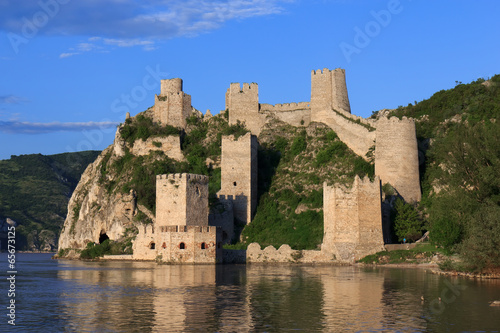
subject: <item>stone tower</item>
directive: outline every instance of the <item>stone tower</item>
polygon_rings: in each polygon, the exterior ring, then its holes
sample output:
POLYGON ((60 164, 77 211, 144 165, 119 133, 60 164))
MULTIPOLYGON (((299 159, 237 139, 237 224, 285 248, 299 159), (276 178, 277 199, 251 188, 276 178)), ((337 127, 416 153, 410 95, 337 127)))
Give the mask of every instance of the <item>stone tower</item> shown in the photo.
POLYGON ((226 109, 229 110, 229 124, 231 125, 236 124, 238 120, 245 122, 247 128, 255 135, 259 134, 263 124, 259 112, 259 108, 258 85, 255 83, 243 83, 242 89, 239 83, 231 83, 229 88, 226 93, 226 109))
POLYGON ((223 136, 222 141, 221 176, 221 189, 218 196, 222 200, 232 200, 234 216, 238 220, 247 224, 251 222, 257 203, 257 140, 250 132, 236 139, 232 136, 223 136))
POLYGON ((330 187, 324 184, 324 201, 323 205, 324 211, 324 235, 322 251, 335 254, 338 260, 352 262, 370 254, 383 250, 384 246, 382 228, 381 195, 380 179, 376 177, 374 182, 370 181, 368 177, 361 179, 356 175, 352 188, 340 187, 330 187))
POLYGON ((173 78, 175 79, 161 80, 161 90, 160 95, 155 95, 154 116, 154 121, 162 124, 163 125, 170 125, 176 127, 185 128, 186 124, 186 119, 191 115, 191 96, 183 92, 183 81, 179 78, 173 78))
POLYGON ((345 77, 345 70, 339 68, 332 70, 326 69, 313 71, 311 73, 311 100, 310 104, 311 108, 311 121, 315 121, 320 122, 327 118, 332 109, 349 113, 351 112, 350 108, 345 77))
POLYGON ((416 135, 415 123, 414 119, 404 117, 400 120, 395 117, 388 118, 384 117, 378 120, 376 124, 375 174, 380 177, 383 184, 390 183, 407 202, 420 201, 421 197, 421 193, 419 175, 419 170, 418 149, 416 135))
POLYGON ((167 175, 157 175, 156 182, 156 227, 169 226, 208 226, 208 176, 189 174, 169 174, 167 175))

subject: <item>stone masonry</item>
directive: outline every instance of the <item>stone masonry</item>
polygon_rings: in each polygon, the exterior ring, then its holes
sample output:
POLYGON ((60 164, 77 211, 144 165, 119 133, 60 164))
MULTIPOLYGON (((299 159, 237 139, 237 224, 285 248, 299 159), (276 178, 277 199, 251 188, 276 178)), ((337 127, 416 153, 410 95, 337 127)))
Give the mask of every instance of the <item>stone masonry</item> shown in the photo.
POLYGON ((226 94, 226 108, 229 112, 229 121, 231 125, 243 121, 252 134, 259 135, 265 124, 269 119, 274 117, 294 126, 307 126, 311 122, 322 122, 334 130, 342 141, 359 156, 368 159, 367 153, 375 147, 375 172, 381 179, 383 183, 389 182, 401 195, 407 201, 417 201, 421 198, 419 181, 418 158, 418 153, 414 121, 407 119, 398 121, 394 118, 390 120, 383 118, 377 120, 364 118, 351 114, 344 69, 330 70, 326 68, 322 70, 312 70, 311 75, 311 102, 288 103, 272 105, 268 104, 259 104, 258 91, 258 85, 245 83, 241 87, 239 83, 232 83, 226 94))
POLYGON ((133 244, 133 259, 140 260, 159 260, 171 263, 216 263, 222 260, 222 250, 221 245, 222 231, 220 227, 208 226, 208 177, 202 175, 186 174, 157 175, 156 218, 154 224, 138 226, 139 232, 133 244))
POLYGON ((311 72, 311 121, 315 121, 320 122, 330 114, 333 109, 337 111, 351 112, 347 91, 345 76, 345 70, 339 68, 332 70, 326 69, 311 72))
POLYGON ((366 177, 362 180, 356 175, 352 188, 342 187, 331 187, 324 184, 323 192, 324 196, 323 206, 324 212, 324 237, 322 247, 322 252, 329 252, 336 255, 337 260, 345 262, 353 262, 369 254, 384 250, 384 245, 382 227, 381 200, 381 191, 380 180, 377 176, 373 183, 366 177))
POLYGON ((251 222, 257 203, 257 139, 250 132, 236 139, 234 136, 222 136, 222 143, 221 172, 221 189, 218 193, 220 201, 232 201, 234 217, 240 221, 246 224, 251 222))
POLYGON ((155 95, 154 116, 154 121, 162 124, 181 128, 185 128, 186 124, 186 120, 191 114, 192 109, 191 104, 191 96, 183 92, 183 81, 179 78, 173 78, 175 79, 161 80, 161 91, 160 95, 155 95))
POLYGON ((208 176, 189 174, 170 174, 168 175, 158 175, 156 182, 156 226, 174 226, 179 225, 208 226, 208 176))
POLYGON ((405 117, 401 120, 395 117, 389 119, 384 117, 379 119, 377 123, 376 138, 375 163, 375 174, 381 178, 382 183, 390 183, 407 202, 420 201, 421 197, 419 170, 418 149, 416 136, 415 123, 413 119, 408 119, 405 117))

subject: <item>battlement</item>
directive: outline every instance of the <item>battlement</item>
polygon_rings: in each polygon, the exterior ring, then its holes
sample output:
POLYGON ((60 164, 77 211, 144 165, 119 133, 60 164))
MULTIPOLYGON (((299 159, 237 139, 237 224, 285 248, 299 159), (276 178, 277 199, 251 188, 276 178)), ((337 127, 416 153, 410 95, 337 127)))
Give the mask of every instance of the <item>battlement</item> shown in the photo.
POLYGON ((185 173, 178 174, 171 174, 157 175, 156 182, 156 221, 157 226, 174 226, 178 225, 195 226, 208 226, 208 176, 185 173))
POLYGON ((161 95, 166 95, 174 93, 178 93, 183 91, 183 80, 179 78, 172 78, 174 79, 169 79, 161 80, 161 95))
POLYGON ((274 105, 264 103, 260 104, 260 112, 283 112, 301 110, 310 109, 310 103, 308 102, 293 102, 291 103, 276 104, 274 105))
POLYGON ((161 90, 159 95, 155 95, 154 115, 153 117, 154 121, 162 124, 181 128, 185 128, 186 124, 186 119, 191 115, 191 96, 183 92, 183 81, 179 78, 175 78, 173 79, 161 80, 161 90))
POLYGON ((340 68, 333 70, 329 70, 325 68, 322 70, 313 70, 311 73, 311 121, 320 121, 328 117, 332 109, 339 111, 351 112, 348 97, 345 76, 345 70, 340 68))
POLYGON ((314 75, 322 75, 326 74, 329 75, 333 72, 343 73, 345 76, 345 70, 341 68, 337 68, 333 70, 329 70, 328 68, 323 68, 325 69, 312 70, 311 74, 314 75))
POLYGON ((185 233, 211 233, 215 234, 217 230, 217 226, 192 226, 180 225, 177 225, 173 226, 160 226, 158 231, 164 233, 168 232, 185 233))
POLYGON ((157 181, 165 180, 182 181, 189 181, 201 183, 208 183, 209 179, 209 177, 204 175, 185 173, 178 173, 176 174, 161 174, 156 176, 157 181))
POLYGON ((381 211, 381 192, 380 179, 376 176, 373 182, 367 177, 362 179, 356 176, 351 187, 343 186, 329 186, 324 182, 324 235, 322 251, 334 253, 340 261, 352 262, 368 254, 383 250, 382 216, 381 211))

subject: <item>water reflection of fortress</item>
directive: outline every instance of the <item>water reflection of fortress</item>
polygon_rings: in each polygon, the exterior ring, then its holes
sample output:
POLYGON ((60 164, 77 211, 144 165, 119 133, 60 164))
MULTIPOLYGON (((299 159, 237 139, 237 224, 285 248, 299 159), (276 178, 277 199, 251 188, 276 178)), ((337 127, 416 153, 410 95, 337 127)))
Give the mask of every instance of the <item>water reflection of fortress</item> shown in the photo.
POLYGON ((391 269, 382 274, 360 274, 360 268, 323 266, 317 267, 282 266, 273 268, 257 265, 246 266, 228 265, 217 266, 209 265, 172 265, 160 266, 147 262, 115 262, 99 268, 59 271, 59 278, 68 283, 76 283, 73 294, 61 295, 60 299, 63 317, 67 320, 67 327, 81 330, 100 331, 110 330, 118 331, 140 326, 142 331, 166 332, 181 331, 251 332, 276 329, 282 327, 294 327, 308 331, 355 330, 367 330, 388 327, 402 329, 412 320, 411 327, 415 327, 415 313, 422 310, 418 299, 409 309, 408 301, 395 322, 394 313, 404 294, 395 286, 391 284, 391 269), (90 322, 87 318, 96 318, 90 322))

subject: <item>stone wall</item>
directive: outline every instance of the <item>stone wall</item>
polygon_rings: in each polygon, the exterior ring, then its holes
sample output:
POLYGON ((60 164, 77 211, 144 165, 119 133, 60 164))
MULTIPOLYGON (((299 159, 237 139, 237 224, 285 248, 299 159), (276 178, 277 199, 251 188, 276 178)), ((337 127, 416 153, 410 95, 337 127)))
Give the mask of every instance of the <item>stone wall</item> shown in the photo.
POLYGON ((211 226, 217 226, 221 228, 222 232, 222 241, 224 244, 231 243, 234 237, 234 219, 233 204, 233 200, 224 200, 224 196, 220 196, 222 197, 221 203, 222 202, 221 206, 217 206, 214 208, 212 208, 208 217, 208 224, 211 226), (224 209, 221 211, 217 210, 220 208, 224 209))
POLYGON ((133 259, 138 260, 158 260, 170 263, 216 263, 222 258, 221 235, 221 229, 217 227, 201 226, 189 226, 183 225, 156 227, 153 225, 143 225, 139 227, 139 232, 133 245, 133 259))
POLYGON ((221 190, 218 192, 220 201, 229 200, 228 196, 232 196, 234 217, 247 224, 251 222, 257 203, 257 142, 256 137, 251 135, 250 132, 236 139, 232 136, 222 136, 222 143, 221 168, 221 190))
POLYGON ((326 69, 311 72, 311 121, 321 122, 328 114, 333 109, 340 111, 350 112, 350 105, 348 97, 345 76, 345 70, 339 68, 332 70, 326 69))
POLYGON ((258 86, 256 83, 243 83, 242 88, 239 83, 231 83, 229 88, 226 93, 226 107, 229 111, 229 124, 234 125, 239 121, 245 123, 247 127, 253 134, 258 135, 264 123, 259 111, 258 86))
POLYGON ((324 184, 324 208, 324 235, 322 247, 322 251, 332 253, 340 262, 353 262, 369 254, 384 250, 381 209, 381 192, 380 181, 377 176, 373 183, 367 177, 362 180, 356 175, 352 188, 342 187, 331 187, 324 184))
POLYGON ((169 135, 171 136, 159 137, 149 137, 146 141, 140 140, 136 140, 133 145, 130 151, 133 155, 144 156, 142 155, 147 155, 152 151, 161 151, 169 157, 178 161, 182 161, 185 159, 181 149, 180 137, 176 135, 169 135))
POLYGON ((185 128, 186 124, 186 120, 191 114, 192 109, 191 104, 191 96, 182 92, 182 79, 174 78, 175 79, 161 80, 161 91, 160 95, 155 95, 154 116, 154 121, 166 125, 170 125, 176 127, 185 128))
MULTIPOLYGON (((257 243, 251 243, 244 253, 246 257, 245 263, 341 263, 332 254, 326 251, 310 250, 294 250, 287 244, 282 245, 277 249, 270 245, 261 250, 261 246, 257 243)), ((226 256, 223 260, 231 260, 230 257, 226 259, 226 256)))
MULTIPOLYGON (((311 115, 310 108, 297 109, 289 110, 274 110, 273 105, 265 104, 261 104, 261 114, 264 122, 268 120, 269 117, 277 118, 278 119, 293 126, 299 127, 303 126, 305 127, 309 125, 311 121, 311 115), (264 109, 263 106, 271 106, 264 109)), ((307 105, 310 103, 303 103, 307 105)), ((290 103, 293 104, 297 104, 297 103, 290 103)))
POLYGON ((375 139, 374 122, 351 114, 345 78, 345 70, 341 69, 330 70, 325 69, 311 72, 311 102, 288 103, 272 105, 268 104, 259 104, 258 95, 258 85, 254 83, 250 84, 244 83, 242 89, 239 83, 232 83, 226 94, 226 107, 229 111, 229 122, 234 125, 237 121, 244 122, 246 126, 254 135, 258 135, 267 121, 272 118, 276 118, 293 126, 308 126, 311 121, 324 123, 333 129, 344 143, 358 155, 366 158, 366 154, 374 144, 375 139))
POLYGON ((421 193, 419 175, 419 170, 418 149, 414 119, 408 119, 404 117, 400 120, 395 117, 389 118, 384 117, 377 120, 376 127, 375 174, 381 178, 382 184, 390 183, 407 202, 420 201, 421 197, 421 193))
POLYGON ((339 139, 345 143, 356 154, 366 159, 366 154, 375 143, 375 139, 376 135, 375 132, 360 124, 356 123, 356 121, 359 117, 352 115, 347 116, 345 112, 335 112, 333 110, 323 115, 324 118, 320 121, 328 126, 337 133, 339 139))
POLYGON ((156 226, 183 225, 208 226, 208 176, 189 174, 170 174, 168 175, 158 175, 156 179, 156 226))

